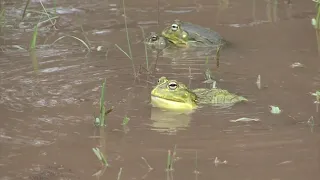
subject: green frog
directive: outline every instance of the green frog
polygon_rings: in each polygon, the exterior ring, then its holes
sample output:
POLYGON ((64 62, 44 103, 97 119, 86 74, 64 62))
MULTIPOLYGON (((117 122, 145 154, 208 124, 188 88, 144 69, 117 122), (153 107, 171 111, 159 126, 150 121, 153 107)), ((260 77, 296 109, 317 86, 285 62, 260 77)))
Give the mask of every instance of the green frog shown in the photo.
POLYGON ((156 107, 167 109, 178 110, 191 110, 197 108, 200 104, 221 105, 232 105, 236 103, 244 101, 248 101, 246 98, 229 92, 226 90, 215 88, 209 89, 205 88, 189 89, 186 85, 181 82, 174 80, 170 80, 163 76, 163 77, 159 78, 157 86, 151 91, 151 104, 156 107))
POLYGON ((166 38, 169 41, 178 46, 183 47, 183 46, 188 47, 206 47, 217 48, 220 46, 224 46, 230 43, 225 40, 220 34, 208 28, 203 27, 199 25, 193 24, 189 22, 185 22, 180 20, 175 20, 171 25, 164 28, 162 32, 161 31, 162 36, 166 38))

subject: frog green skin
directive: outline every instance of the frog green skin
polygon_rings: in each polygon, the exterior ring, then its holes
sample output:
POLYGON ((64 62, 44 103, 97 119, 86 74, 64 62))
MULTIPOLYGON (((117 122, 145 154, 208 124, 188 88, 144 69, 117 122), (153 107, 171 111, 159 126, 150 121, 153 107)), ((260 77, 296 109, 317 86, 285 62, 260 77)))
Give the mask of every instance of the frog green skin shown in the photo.
POLYGON ((197 108, 200 104, 221 105, 232 105, 236 103, 244 101, 249 101, 245 97, 239 96, 222 89, 212 89, 200 88, 191 90, 184 84, 175 80, 169 80, 165 77, 159 78, 157 86, 151 91, 151 104, 156 107, 165 108, 163 109, 182 110, 184 109, 189 110, 197 108))
POLYGON ((165 37, 160 34, 159 34, 155 32, 150 32, 149 36, 146 37, 144 41, 144 42, 149 48, 154 49, 161 50, 166 49, 170 47, 172 47, 173 50, 174 48, 175 47, 187 47, 186 45, 182 43, 174 44, 165 37))
POLYGON ((188 22, 184 22, 179 20, 175 20, 171 25, 165 28, 164 29, 161 33, 163 37, 167 38, 167 40, 178 46, 193 47, 215 47, 224 46, 231 43, 229 43, 218 33, 207 28, 188 22))

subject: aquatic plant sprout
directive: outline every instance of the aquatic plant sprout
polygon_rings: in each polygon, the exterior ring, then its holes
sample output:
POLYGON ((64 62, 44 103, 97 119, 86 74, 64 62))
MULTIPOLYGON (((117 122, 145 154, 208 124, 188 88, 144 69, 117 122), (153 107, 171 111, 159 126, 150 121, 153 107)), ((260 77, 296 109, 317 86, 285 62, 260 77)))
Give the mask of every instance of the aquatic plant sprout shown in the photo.
POLYGON ((271 105, 269 107, 271 108, 270 112, 273 114, 280 114, 282 111, 279 107, 271 105))
POLYGON ((35 25, 34 27, 34 31, 30 45, 30 49, 32 50, 36 48, 36 43, 38 31, 38 25, 35 25))

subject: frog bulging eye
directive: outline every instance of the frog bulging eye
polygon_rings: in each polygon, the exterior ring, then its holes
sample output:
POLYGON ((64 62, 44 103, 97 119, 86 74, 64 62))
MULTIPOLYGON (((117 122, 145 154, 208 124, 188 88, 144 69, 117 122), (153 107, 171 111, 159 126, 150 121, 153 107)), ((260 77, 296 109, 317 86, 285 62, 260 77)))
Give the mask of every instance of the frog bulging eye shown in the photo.
POLYGON ((178 25, 174 23, 174 24, 171 25, 171 30, 173 31, 177 31, 179 27, 178 26, 178 25))
POLYGON ((151 38, 152 41, 157 41, 158 40, 158 36, 157 35, 153 35, 151 38))
POLYGON ((168 85, 169 89, 171 90, 175 90, 178 86, 176 82, 170 82, 168 85))

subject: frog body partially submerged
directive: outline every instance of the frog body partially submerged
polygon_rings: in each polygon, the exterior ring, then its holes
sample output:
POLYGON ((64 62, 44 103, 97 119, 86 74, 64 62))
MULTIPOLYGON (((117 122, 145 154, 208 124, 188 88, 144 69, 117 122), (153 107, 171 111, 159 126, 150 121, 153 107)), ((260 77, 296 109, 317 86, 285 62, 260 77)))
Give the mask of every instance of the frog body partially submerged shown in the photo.
POLYGON ((169 80, 165 77, 161 77, 158 81, 157 85, 151 92, 151 102, 154 106, 167 109, 181 110, 182 109, 194 109, 201 104, 220 105, 232 105, 236 103, 244 101, 249 101, 245 97, 239 96, 235 94, 231 93, 226 90, 213 88, 211 89, 201 88, 190 90, 187 86, 182 83, 175 80, 169 80))
POLYGON ((145 39, 144 42, 147 46, 153 49, 160 49, 160 50, 164 49, 170 45, 170 43, 166 38, 161 35, 160 35, 155 32, 151 32, 145 39))
POLYGON ((189 22, 179 21, 181 20, 175 20, 171 25, 165 28, 164 29, 161 33, 163 37, 164 37, 169 41, 178 46, 195 47, 210 47, 215 48, 229 44, 220 34, 208 28, 203 27, 199 25, 193 24, 189 22))

